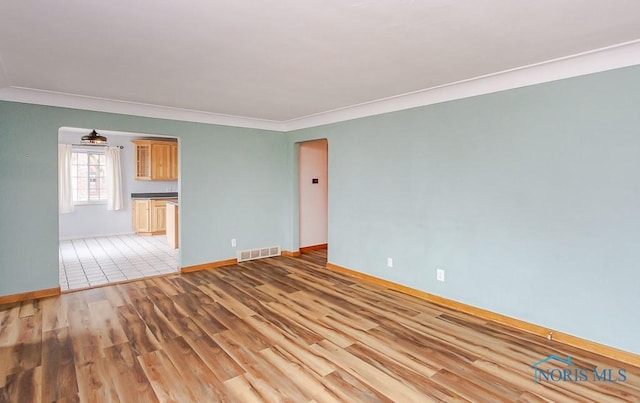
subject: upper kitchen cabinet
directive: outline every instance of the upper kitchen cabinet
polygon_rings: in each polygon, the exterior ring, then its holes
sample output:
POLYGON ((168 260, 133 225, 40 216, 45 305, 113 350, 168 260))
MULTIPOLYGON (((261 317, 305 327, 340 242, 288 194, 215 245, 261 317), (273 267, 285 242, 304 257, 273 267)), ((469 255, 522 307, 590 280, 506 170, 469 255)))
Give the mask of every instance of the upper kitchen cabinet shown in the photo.
POLYGON ((147 140, 132 140, 135 146, 135 180, 147 180, 170 181, 178 179, 178 146, 177 141, 147 140))

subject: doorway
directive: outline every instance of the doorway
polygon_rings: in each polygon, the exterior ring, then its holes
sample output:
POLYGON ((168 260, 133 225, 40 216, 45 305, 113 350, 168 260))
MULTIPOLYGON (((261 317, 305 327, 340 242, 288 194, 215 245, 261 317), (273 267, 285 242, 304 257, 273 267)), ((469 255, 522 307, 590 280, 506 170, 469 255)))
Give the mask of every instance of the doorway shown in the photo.
POLYGON ((308 253, 328 249, 328 143, 326 139, 317 140, 299 143, 299 248, 301 253, 308 253))
POLYGON ((121 177, 119 191, 122 195, 122 203, 116 208, 104 195, 107 188, 113 193, 113 174, 109 185, 105 177, 113 168, 107 168, 105 156, 108 147, 88 146, 81 143, 81 137, 88 134, 92 129, 61 127, 58 134, 58 144, 71 146, 71 187, 66 189, 73 193, 73 203, 66 201, 73 206, 64 213, 59 213, 59 282, 62 291, 76 290, 148 277, 176 273, 179 269, 179 249, 174 247, 162 231, 155 231, 153 236, 142 236, 134 231, 134 202, 149 195, 153 195, 154 205, 150 199, 149 204, 159 216, 158 223, 164 225, 164 221, 166 204, 179 201, 179 170, 176 165, 175 177, 164 180, 138 180, 136 148, 132 140, 144 138, 170 141, 176 148, 175 161, 178 162, 178 139, 96 129, 99 134, 107 137, 109 149, 117 148, 121 177))

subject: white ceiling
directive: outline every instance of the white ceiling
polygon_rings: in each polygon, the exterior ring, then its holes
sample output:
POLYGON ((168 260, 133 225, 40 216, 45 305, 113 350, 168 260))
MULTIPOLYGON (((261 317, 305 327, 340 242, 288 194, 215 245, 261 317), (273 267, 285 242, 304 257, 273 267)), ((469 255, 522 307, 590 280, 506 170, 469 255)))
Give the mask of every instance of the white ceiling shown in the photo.
POLYGON ((156 106, 199 113, 236 116, 275 122, 290 122, 358 105, 600 49, 640 40, 640 0, 274 0, 111 1, 107 0, 0 0, 0 91, 1 99, 19 100, 26 92, 50 99, 46 103, 77 107, 84 102, 90 110, 119 106, 118 111, 135 113, 136 108, 156 106))

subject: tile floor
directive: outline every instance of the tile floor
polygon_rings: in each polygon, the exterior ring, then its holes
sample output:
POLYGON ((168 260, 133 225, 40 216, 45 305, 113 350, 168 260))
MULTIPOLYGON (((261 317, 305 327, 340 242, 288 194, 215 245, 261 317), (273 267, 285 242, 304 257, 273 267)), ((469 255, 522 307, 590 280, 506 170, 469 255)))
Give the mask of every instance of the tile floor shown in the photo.
POLYGON ((166 236, 152 236, 123 235, 59 241, 59 278, 62 291, 91 287, 116 282, 163 274, 173 273, 178 270, 178 249, 171 249, 167 243, 166 236))

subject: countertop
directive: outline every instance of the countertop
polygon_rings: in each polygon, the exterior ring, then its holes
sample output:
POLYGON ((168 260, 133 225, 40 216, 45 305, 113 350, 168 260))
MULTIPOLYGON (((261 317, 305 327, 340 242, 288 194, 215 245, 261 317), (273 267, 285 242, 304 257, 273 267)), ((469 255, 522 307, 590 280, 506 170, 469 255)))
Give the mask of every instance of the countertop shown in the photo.
POLYGON ((159 193, 131 193, 131 198, 134 199, 173 199, 178 198, 178 192, 161 192, 159 193))

